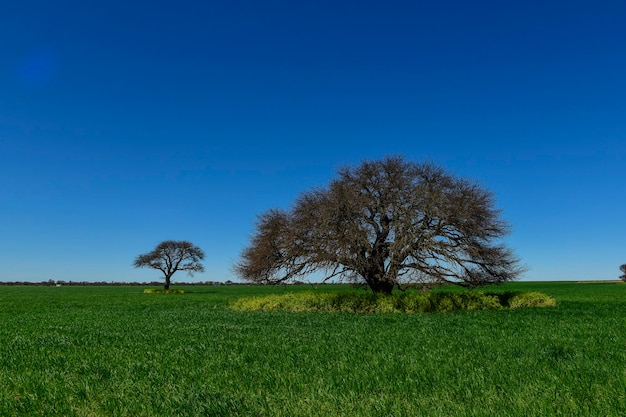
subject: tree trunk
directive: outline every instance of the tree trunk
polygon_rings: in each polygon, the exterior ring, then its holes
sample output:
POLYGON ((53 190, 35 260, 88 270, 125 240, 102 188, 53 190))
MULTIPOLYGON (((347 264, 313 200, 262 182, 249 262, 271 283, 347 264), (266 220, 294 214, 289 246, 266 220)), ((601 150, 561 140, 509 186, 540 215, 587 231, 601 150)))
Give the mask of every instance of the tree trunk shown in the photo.
POLYGON ((165 280, 164 290, 169 290, 170 286, 171 276, 167 276, 166 275, 165 280))
POLYGON ((393 282, 383 281, 371 281, 369 285, 373 292, 378 294, 382 294, 391 295, 394 287, 394 283, 393 282))
POLYGON ((389 280, 387 275, 385 273, 385 260, 388 255, 387 254, 388 248, 383 244, 378 244, 374 247, 372 255, 369 261, 369 267, 366 273, 365 279, 371 289, 375 293, 390 295, 395 285, 394 280, 389 280))

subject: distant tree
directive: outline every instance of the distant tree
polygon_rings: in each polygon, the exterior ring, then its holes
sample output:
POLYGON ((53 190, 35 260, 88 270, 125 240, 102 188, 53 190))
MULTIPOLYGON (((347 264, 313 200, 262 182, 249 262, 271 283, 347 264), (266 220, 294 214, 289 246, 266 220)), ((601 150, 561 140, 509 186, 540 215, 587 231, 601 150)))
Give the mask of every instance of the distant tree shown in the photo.
POLYGON ((200 261, 204 259, 204 252, 198 247, 187 241, 180 241, 166 240, 157 245, 155 249, 148 253, 137 256, 134 262, 135 268, 146 267, 159 270, 164 274, 165 282, 164 289, 169 289, 172 275, 177 271, 187 271, 191 277, 196 272, 204 272, 204 268, 200 261))
POLYGON ((455 177, 434 164, 406 162, 402 157, 390 157, 380 161, 365 161, 355 168, 345 167, 339 170, 339 177, 331 181, 328 187, 315 189, 300 195, 291 211, 272 209, 260 215, 250 245, 244 249, 234 271, 244 280, 257 283, 277 283, 291 281, 317 271, 323 272, 324 281, 335 277, 366 284, 374 292, 388 294, 408 283, 432 284, 451 283, 472 287, 515 280, 523 271, 512 251, 496 240, 508 234, 508 224, 499 218, 500 212, 494 208, 494 199, 491 193, 473 182, 455 177))
POLYGON ((620 279, 625 282, 626 282, 626 264, 624 264, 620 266, 620 269, 623 273, 624 274, 620 276, 620 279))

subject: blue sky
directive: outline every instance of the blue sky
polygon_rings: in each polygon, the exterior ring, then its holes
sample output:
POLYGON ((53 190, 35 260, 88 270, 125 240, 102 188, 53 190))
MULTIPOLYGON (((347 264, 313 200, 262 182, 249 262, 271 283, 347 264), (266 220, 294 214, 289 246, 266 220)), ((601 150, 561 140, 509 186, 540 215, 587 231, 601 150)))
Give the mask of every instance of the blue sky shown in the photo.
POLYGON ((626 262, 624 208, 626 200, 626 5, 624 1, 477 1, 353 1, 174 1, 19 1, 1 5, 0 20, 0 280, 137 281, 160 279, 158 271, 132 269, 133 258, 166 239, 189 240, 206 250, 205 272, 194 279, 220 281, 235 278, 229 270, 252 233, 256 215, 272 207, 288 208, 301 191, 326 184, 339 166, 400 153, 410 160, 430 160, 491 189, 513 232, 506 240, 529 268, 524 280, 616 279, 619 265, 626 262))

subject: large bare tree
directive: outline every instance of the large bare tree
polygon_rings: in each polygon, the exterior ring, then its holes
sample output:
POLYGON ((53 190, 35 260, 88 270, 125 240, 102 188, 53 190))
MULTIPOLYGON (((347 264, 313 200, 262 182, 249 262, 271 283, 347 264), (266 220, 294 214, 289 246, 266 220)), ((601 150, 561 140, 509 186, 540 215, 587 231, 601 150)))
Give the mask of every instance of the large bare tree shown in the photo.
POLYGON ((500 219, 500 212, 494 208, 493 194, 472 181, 456 177, 435 164, 407 162, 401 157, 389 157, 383 160, 366 161, 355 167, 343 167, 328 186, 302 193, 291 210, 272 209, 260 215, 249 246, 244 249, 234 271, 244 280, 257 283, 276 283, 294 280, 315 272, 322 272, 324 280, 339 277, 348 281, 365 283, 373 292, 390 294, 395 287, 402 288, 409 283, 433 284, 450 283, 471 287, 514 280, 524 271, 514 253, 498 240, 508 233, 508 224, 500 219))
POLYGON ((137 256, 134 262, 135 268, 144 267, 160 270, 164 275, 165 280, 164 289, 169 289, 171 282, 171 278, 176 271, 187 271, 191 277, 196 272, 204 272, 204 268, 200 261, 204 259, 204 252, 198 247, 187 241, 182 241, 166 240, 157 245, 155 249, 148 253, 137 256))

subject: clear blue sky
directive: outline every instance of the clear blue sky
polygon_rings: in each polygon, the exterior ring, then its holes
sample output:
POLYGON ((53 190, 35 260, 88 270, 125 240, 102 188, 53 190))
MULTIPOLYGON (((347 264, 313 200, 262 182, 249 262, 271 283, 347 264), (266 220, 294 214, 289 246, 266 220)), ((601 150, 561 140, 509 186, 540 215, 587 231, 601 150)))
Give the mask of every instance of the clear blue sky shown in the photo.
POLYGON ((289 207, 299 192, 327 183, 340 165, 397 154, 416 161, 427 159, 491 188, 513 232, 506 240, 529 268, 524 280, 616 279, 626 258, 626 2, 622 1, 319 1, 19 1, 3 3, 0 17, 0 280, 142 281, 160 279, 158 271, 132 269, 133 258, 166 239, 189 240, 206 250, 206 272, 194 278, 202 281, 236 279, 229 270, 250 237, 256 216, 270 207, 289 207))

